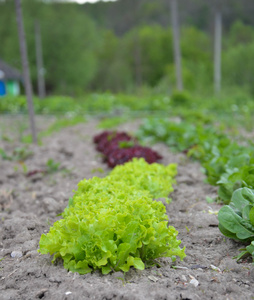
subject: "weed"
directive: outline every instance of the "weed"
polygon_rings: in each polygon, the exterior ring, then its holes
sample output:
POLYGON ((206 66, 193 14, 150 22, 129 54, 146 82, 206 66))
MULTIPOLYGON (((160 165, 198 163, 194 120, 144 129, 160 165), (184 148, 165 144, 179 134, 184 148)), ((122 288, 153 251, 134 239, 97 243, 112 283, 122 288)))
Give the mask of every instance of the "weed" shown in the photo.
POLYGON ((14 149, 12 154, 10 155, 5 152, 1 147, 0 149, 0 153, 1 157, 5 160, 16 161, 22 162, 32 155, 33 155, 33 153, 25 148, 23 147, 18 147, 14 149))
POLYGON ((55 162, 53 159, 49 159, 46 164, 46 173, 51 174, 56 172, 59 171, 60 164, 59 162, 55 162))
POLYGON ((96 173, 97 172, 102 173, 106 172, 101 168, 96 168, 92 169, 91 173, 96 173))
POLYGON ((1 147, 0 149, 0 157, 1 155, 2 159, 7 160, 11 160, 11 157, 7 155, 7 154, 1 147))

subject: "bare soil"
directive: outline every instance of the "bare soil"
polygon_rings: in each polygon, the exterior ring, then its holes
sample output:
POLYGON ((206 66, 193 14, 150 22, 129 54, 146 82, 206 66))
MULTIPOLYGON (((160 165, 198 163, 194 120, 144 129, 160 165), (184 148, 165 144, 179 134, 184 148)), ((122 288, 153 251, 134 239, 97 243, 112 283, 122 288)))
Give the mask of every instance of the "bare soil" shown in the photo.
MULTIPOLYGON (((26 145, 25 150, 32 153, 22 162, 0 159, 0 260, 0 300, 57 299, 108 299, 144 300, 182 299, 254 299, 254 269, 250 260, 238 263, 233 259, 242 245, 224 237, 219 231, 216 212, 221 208, 219 204, 206 202, 206 196, 216 198, 216 188, 204 183, 205 177, 202 173, 199 163, 191 161, 182 154, 173 154, 165 145, 157 144, 153 148, 163 155, 162 164, 178 163, 177 184, 174 191, 170 196, 173 201, 167 205, 164 199, 160 199, 166 206, 170 222, 179 232, 178 238, 182 240, 182 247, 186 247, 186 258, 173 264, 170 259, 162 258, 159 262, 161 266, 154 266, 143 271, 132 269, 125 275, 120 272, 104 275, 97 271, 86 275, 68 272, 61 264, 52 265, 50 255, 41 255, 37 251, 41 234, 47 232, 52 224, 58 219, 57 215, 63 211, 80 180, 97 176, 105 176, 110 171, 102 161, 101 156, 96 152, 91 138, 99 132, 96 119, 89 122, 68 128, 43 139, 42 146, 26 145), (55 173, 48 174, 39 172, 29 177, 25 176, 27 172, 44 169, 49 158, 61 164, 55 173)), ((18 147, 25 147, 18 140, 22 133, 20 125, 25 121, 20 119, 17 126, 17 118, 1 118, 0 125, 1 131, 0 148, 10 155, 18 147), (6 137, 11 137, 11 141, 6 137)), ((135 131, 139 121, 119 126, 118 130, 135 131)), ((51 118, 37 117, 38 126, 43 129, 51 123, 51 118)))

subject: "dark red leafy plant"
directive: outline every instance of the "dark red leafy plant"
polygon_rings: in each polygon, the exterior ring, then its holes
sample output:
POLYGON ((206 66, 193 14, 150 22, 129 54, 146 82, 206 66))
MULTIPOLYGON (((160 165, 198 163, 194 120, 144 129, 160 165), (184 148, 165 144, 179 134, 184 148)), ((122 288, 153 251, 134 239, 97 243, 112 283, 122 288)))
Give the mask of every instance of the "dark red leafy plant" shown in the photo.
POLYGON ((117 165, 122 164, 129 161, 135 157, 141 158, 142 156, 148 163, 152 163, 156 162, 163 157, 155 151, 148 147, 144 147, 138 144, 137 140, 124 132, 117 132, 105 131, 99 134, 94 137, 94 142, 97 146, 96 145, 96 150, 100 152, 104 155, 104 160, 108 165, 111 169, 117 165))

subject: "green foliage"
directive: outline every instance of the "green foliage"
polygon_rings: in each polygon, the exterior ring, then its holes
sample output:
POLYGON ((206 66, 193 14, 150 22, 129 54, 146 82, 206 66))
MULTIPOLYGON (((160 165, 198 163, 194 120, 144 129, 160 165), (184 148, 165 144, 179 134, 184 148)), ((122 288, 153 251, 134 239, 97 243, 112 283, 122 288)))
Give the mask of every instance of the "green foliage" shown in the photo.
POLYGON ((225 81, 228 86, 236 85, 240 87, 249 89, 253 95, 253 91, 254 92, 252 84, 252 79, 254 75, 254 63, 252 58, 252 54, 254 50, 254 41, 249 44, 240 44, 230 49, 224 54, 223 59, 224 63, 223 68, 223 74, 225 78, 225 81))
POLYGON ((158 197, 160 190, 153 187, 148 190, 145 181, 152 175, 163 180, 168 180, 168 186, 172 180, 171 176, 165 177, 165 173, 169 174, 168 167, 163 170, 163 165, 159 168, 154 164, 158 171, 156 175, 152 166, 152 168, 142 160, 137 160, 127 163, 114 171, 104 178, 93 177, 89 180, 84 179, 78 184, 78 188, 71 199, 68 206, 64 211, 62 219, 54 223, 47 235, 43 234, 41 238, 39 252, 54 254, 53 262, 59 257, 63 259, 65 269, 82 274, 88 273, 99 268, 103 274, 120 270, 127 272, 132 266, 143 271, 145 264, 152 264, 154 259, 164 256, 168 256, 175 260, 175 256, 184 257, 184 250, 179 247, 180 241, 176 240, 177 232, 172 226, 168 226, 165 208, 163 204, 152 199, 152 192, 158 197), (133 180, 129 171, 132 166, 135 173, 143 178, 136 177, 137 181, 133 180), (142 172, 138 172, 138 166, 142 166, 142 172), (124 178, 120 176, 121 171, 124 178), (125 173, 125 167, 128 175, 125 173))
POLYGON ((173 105, 176 105, 185 106, 189 104, 190 104, 191 100, 191 99, 188 93, 187 92, 175 91, 174 91, 171 96, 171 100, 173 105))
POLYGON ((115 127, 128 121, 129 118, 126 116, 122 116, 118 117, 118 116, 116 117, 111 117, 105 118, 99 122, 101 123, 98 124, 98 128, 103 129, 110 129, 115 127))
POLYGON ((110 178, 116 182, 120 181, 124 181, 128 186, 132 186, 140 189, 149 191, 153 198, 167 197, 173 190, 172 184, 176 183, 174 179, 177 173, 177 164, 171 164, 167 166, 162 165, 157 163, 149 164, 143 159, 134 158, 133 161, 125 164, 116 166, 110 173, 110 178))
POLYGON ((254 188, 254 150, 253 145, 245 146, 240 146, 232 140, 233 138, 224 133, 213 125, 205 125, 197 121, 195 125, 193 122, 183 121, 179 123, 171 122, 166 119, 152 118, 154 119, 147 119, 137 132, 137 137, 147 143, 156 142, 163 142, 167 144, 172 151, 183 151, 190 157, 200 160, 203 167, 204 167, 207 180, 210 184, 219 186, 218 194, 219 198, 226 204, 230 201, 233 191, 241 187, 245 187, 254 188))
MULTIPOLYGON (((84 91, 88 86, 95 74, 97 69, 97 58, 95 53, 100 45, 100 32, 97 28, 93 20, 88 17, 77 5, 68 3, 45 3, 42 1, 36 1, 24 0, 22 2, 28 52, 32 79, 35 86, 37 79, 34 25, 34 21, 38 20, 40 24, 44 61, 45 75, 46 83, 49 89, 62 94, 77 94, 84 91)), ((7 1, 0 4, 0 35, 5 47, 1 47, 0 52, 0 57, 15 67, 21 69, 15 10, 14 1, 7 1)))
POLYGON ((7 160, 11 160, 11 157, 9 156, 8 155, 1 147, 0 149, 0 154, 2 158, 2 159, 7 160))
POLYGON ((46 173, 50 174, 59 171, 60 164, 59 162, 55 162, 53 159, 49 159, 46 164, 46 173))
POLYGON ((51 124, 47 130, 40 133, 40 137, 42 136, 46 136, 52 134, 53 132, 57 132, 64 128, 76 125, 80 123, 85 123, 86 121, 84 117, 85 116, 72 116, 74 117, 70 117, 58 118, 52 125, 51 124))
POLYGON ((184 87, 190 91, 198 91, 207 89, 207 86, 211 86, 213 81, 212 75, 213 75, 212 55, 211 48, 211 42, 208 35, 204 32, 194 27, 186 27, 182 29, 181 36, 182 67, 184 87))
POLYGON ((13 153, 6 153, 4 150, 0 148, 0 154, 2 158, 2 159, 7 160, 23 162, 24 161, 29 157, 33 155, 33 152, 29 151, 26 147, 17 147, 11 152, 13 153))
MULTIPOLYGON (((213 134, 215 130, 211 127, 204 127, 200 125, 195 125, 190 122, 184 121, 178 123, 170 121, 164 118, 151 118, 145 120, 139 129, 137 133, 138 138, 147 142, 164 142, 169 146, 171 150, 176 151, 181 151, 190 150, 193 146, 196 150, 196 146, 201 144, 202 139, 213 139, 213 134)), ((197 151, 192 153, 193 156, 202 156, 202 151, 200 148, 200 152, 197 151)))
POLYGON ((95 77, 92 83, 92 87, 98 91, 104 91, 119 92, 124 90, 126 91, 132 88, 133 82, 131 66, 126 62, 126 58, 128 54, 126 49, 120 39, 115 36, 112 31, 106 31, 103 35, 102 40, 102 44, 98 53, 98 69, 95 77))
POLYGON ((239 20, 235 22, 234 22, 231 27, 229 33, 227 42, 229 47, 234 47, 240 44, 248 44, 252 42, 254 42, 254 36, 253 27, 245 24, 241 21, 239 20))
POLYGON ((22 96, 17 97, 11 96, 4 96, 6 97, 1 97, 0 106, 0 113, 22 113, 27 112, 27 106, 26 97, 22 96))
POLYGON ((239 259, 251 254, 254 262, 254 190, 246 188, 240 188, 233 193, 231 201, 229 205, 226 205, 221 208, 218 215, 219 223, 219 228, 222 233, 226 236, 230 238, 251 244, 245 248, 237 258, 239 259))
MULTIPOLYGON (((23 12, 32 81, 36 91, 37 81, 34 20, 40 22, 45 77, 48 93, 55 93, 78 96, 89 90, 97 91, 126 92, 131 92, 145 88, 150 90, 171 93, 176 86, 172 41, 172 31, 168 22, 155 22, 156 18, 160 19, 165 12, 165 4, 159 3, 141 3, 132 17, 128 17, 119 19, 110 17, 104 27, 102 24, 110 10, 104 8, 103 12, 95 3, 94 12, 89 14, 90 9, 85 8, 73 3, 63 3, 67 1, 38 1, 22 0, 23 12), (115 32, 110 24, 117 19, 119 23, 115 32), (143 21, 147 19, 148 23, 143 21)), ((211 35, 203 25, 211 9, 201 1, 198 1, 196 13, 200 13, 202 17, 187 13, 188 19, 181 30, 182 73, 185 88, 189 91, 200 92, 208 94, 213 91, 213 64, 211 46, 211 35)), ((223 75, 223 89, 240 86, 253 95, 252 79, 253 75, 253 63, 251 59, 253 50, 254 34, 253 26, 243 24, 247 19, 243 18, 225 29, 222 65, 223 75)), ((0 1, 0 37, 4 46, 0 50, 0 57, 17 69, 21 69, 17 28, 14 1, 0 1)), ((241 10, 246 9, 243 3, 241 10)), ((247 9, 245 16, 249 13, 247 9)))
MULTIPOLYGON (((247 96, 244 91, 232 90, 230 94, 219 97, 210 97, 205 99, 201 96, 194 96, 187 92, 174 92, 171 97, 160 94, 148 94, 144 96, 124 94, 112 94, 108 93, 100 94, 91 94, 78 98, 55 96, 48 97, 42 101, 35 97, 34 102, 35 112, 38 114, 53 114, 58 116, 58 120, 45 131, 39 135, 47 135, 64 127, 74 125, 85 120, 85 116, 89 116, 94 115, 103 120, 99 126, 105 128, 109 128, 130 120, 137 117, 141 118, 150 115, 161 117, 163 116, 170 117, 179 116, 190 125, 199 123, 208 125, 214 123, 221 123, 232 128, 237 131, 240 125, 249 130, 253 130, 252 116, 254 112, 254 103, 251 97, 247 96), (231 122, 233 117, 234 123, 231 122)), ((27 113, 26 101, 24 97, 9 97, 3 97, 0 103, 0 113, 27 113)), ((17 127, 20 132, 20 139, 24 142, 31 142, 31 136, 27 137, 23 136, 23 132, 26 128, 21 124, 17 127)))
POLYGON ((35 110, 40 113, 45 114, 60 114, 70 112, 76 112, 78 109, 78 104, 75 100, 74 98, 65 96, 51 96, 46 98, 42 101, 37 98, 33 99, 35 100, 35 110))
POLYGON ((33 152, 28 150, 26 147, 18 147, 14 149, 12 156, 12 160, 20 161, 24 161, 25 160, 29 157, 33 155, 33 152))
POLYGON ((246 156, 240 154, 239 157, 232 157, 231 156, 230 161, 237 162, 235 163, 240 162, 238 166, 237 164, 233 169, 233 167, 229 168, 226 168, 226 172, 221 176, 219 181, 217 183, 220 187, 218 191, 218 193, 221 199, 230 199, 231 196, 234 190, 238 188, 243 187, 254 188, 254 162, 252 157, 251 161, 247 154, 246 156))

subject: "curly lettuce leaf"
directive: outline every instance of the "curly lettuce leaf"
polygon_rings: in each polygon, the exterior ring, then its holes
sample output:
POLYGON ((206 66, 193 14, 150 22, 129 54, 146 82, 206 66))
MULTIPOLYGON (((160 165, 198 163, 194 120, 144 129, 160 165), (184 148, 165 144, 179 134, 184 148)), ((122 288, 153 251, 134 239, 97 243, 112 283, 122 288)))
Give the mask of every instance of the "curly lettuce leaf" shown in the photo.
MULTIPOLYGON (((114 171, 108 176, 104 178, 95 177, 89 180, 82 180, 62 215, 63 219, 54 223, 48 234, 41 237, 39 252, 54 254, 54 260, 59 257, 63 259, 65 269, 82 274, 88 273, 99 268, 103 274, 121 270, 126 272, 132 267, 143 270, 146 263, 150 263, 157 257, 170 257, 173 261, 177 255, 182 259, 185 255, 184 250, 179 247, 181 241, 177 240, 177 232, 174 227, 168 225, 168 220, 165 207, 160 201, 154 201, 152 196, 160 194, 159 187, 164 185, 160 185, 160 180, 167 182, 170 186, 173 181, 173 177, 176 172, 176 167, 151 166, 141 159, 135 159, 114 171), (158 182, 152 186, 153 180, 158 182), (134 178, 131 169, 135 175, 134 178)), ((170 189, 165 185, 167 194, 170 189)))
POLYGON ((128 185, 136 187, 140 189, 149 191, 154 198, 167 197, 173 190, 172 186, 175 182, 174 178, 177 174, 177 164, 171 164, 167 166, 162 165, 157 163, 147 164, 143 158, 139 159, 135 158, 131 161, 123 165, 116 166, 113 171, 109 175, 112 180, 117 181, 123 181, 128 185))

